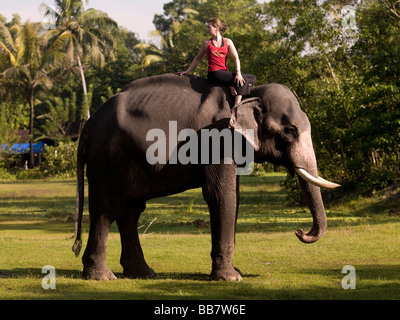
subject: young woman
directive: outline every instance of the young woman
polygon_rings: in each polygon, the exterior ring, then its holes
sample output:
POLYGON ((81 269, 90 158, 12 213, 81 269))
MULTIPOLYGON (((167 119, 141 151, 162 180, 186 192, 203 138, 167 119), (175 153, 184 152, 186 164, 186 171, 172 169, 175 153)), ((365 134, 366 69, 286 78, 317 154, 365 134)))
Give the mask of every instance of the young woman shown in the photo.
POLYGON ((253 85, 256 81, 256 77, 254 75, 246 74, 241 75, 241 69, 239 57, 236 48, 231 40, 222 36, 228 27, 217 18, 213 18, 208 21, 207 26, 207 30, 211 38, 203 41, 198 55, 196 56, 187 70, 183 72, 178 72, 179 76, 188 73, 194 70, 202 58, 207 54, 208 64, 208 80, 213 83, 217 84, 226 85, 230 87, 232 95, 235 96, 235 105, 241 102, 242 96, 250 93, 249 87, 253 85), (236 73, 229 72, 227 66, 227 58, 228 52, 236 65, 236 73))

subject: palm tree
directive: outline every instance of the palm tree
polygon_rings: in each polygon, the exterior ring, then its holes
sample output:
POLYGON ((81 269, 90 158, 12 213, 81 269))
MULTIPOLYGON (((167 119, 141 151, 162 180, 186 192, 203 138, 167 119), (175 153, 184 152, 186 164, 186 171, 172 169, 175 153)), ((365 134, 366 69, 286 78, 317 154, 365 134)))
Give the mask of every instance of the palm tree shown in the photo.
POLYGON ((135 49, 140 50, 143 58, 142 61, 142 70, 150 70, 151 74, 158 73, 162 73, 166 72, 166 63, 169 59, 168 58, 173 54, 174 46, 174 38, 179 34, 181 27, 181 23, 175 19, 171 24, 168 30, 164 32, 157 30, 151 32, 149 36, 158 38, 161 46, 161 50, 157 45, 145 43, 140 43, 135 46, 135 49))
POLYGON ((56 10, 52 10, 51 7, 42 2, 42 6, 45 16, 52 16, 55 20, 55 29, 48 31, 44 36, 48 44, 47 58, 55 64, 60 66, 66 63, 69 67, 73 67, 77 66, 80 74, 84 96, 84 108, 83 113, 88 120, 90 113, 87 96, 87 88, 83 63, 84 57, 89 57, 92 64, 102 67, 105 63, 105 58, 109 57, 114 60, 114 56, 113 51, 116 45, 116 41, 111 33, 112 29, 118 27, 116 22, 109 18, 107 14, 101 11, 93 9, 84 10, 82 0, 55 0, 56 10))
MULTIPOLYGON (((153 21, 157 28, 157 30, 151 32, 150 36, 156 39, 158 45, 146 43, 139 43, 134 47, 141 52, 142 58, 142 71, 146 71, 150 74, 169 72, 176 71, 177 66, 181 68, 188 59, 187 51, 183 51, 179 44, 182 44, 182 39, 187 40, 186 35, 181 33, 186 27, 192 28, 200 23, 204 30, 204 25, 194 18, 200 14, 197 11, 189 7, 180 8, 182 4, 174 2, 169 3, 164 7, 165 15, 168 15, 168 19, 156 14, 153 21), (173 9, 170 5, 176 5, 173 9)), ((188 5, 186 0, 183 6, 188 5)))
POLYGON ((14 85, 22 88, 30 108, 30 120, 29 124, 30 144, 30 167, 34 167, 34 155, 33 151, 34 135, 34 116, 35 96, 37 89, 41 88, 50 89, 52 82, 48 76, 45 68, 46 64, 43 58, 43 46, 40 45, 39 31, 42 24, 27 22, 22 26, 18 19, 8 28, 5 24, 0 22, 0 54, 7 57, 8 64, 3 72, 3 77, 8 81, 14 85))
POLYGON ((164 65, 165 67, 165 59, 163 50, 159 49, 156 45, 152 44, 144 43, 140 43, 135 45, 135 49, 140 50, 142 57, 142 71, 146 70, 151 68, 153 72, 159 73, 163 73, 165 70, 164 65))

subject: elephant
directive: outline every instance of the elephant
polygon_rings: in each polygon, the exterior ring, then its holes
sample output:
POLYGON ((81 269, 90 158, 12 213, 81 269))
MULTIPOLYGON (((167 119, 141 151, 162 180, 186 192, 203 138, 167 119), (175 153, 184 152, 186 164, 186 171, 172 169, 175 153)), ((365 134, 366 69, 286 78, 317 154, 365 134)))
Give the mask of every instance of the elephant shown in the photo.
MULTIPOLYGON (((311 231, 296 230, 296 235, 303 243, 316 242, 325 233, 327 222, 320 187, 335 188, 339 185, 318 177, 317 164, 312 142, 310 123, 294 95, 286 86, 278 84, 259 85, 252 87, 250 95, 237 106, 233 106, 233 98, 227 87, 210 83, 204 78, 192 75, 166 74, 135 80, 103 104, 84 125, 79 140, 77 160, 77 191, 74 253, 78 256, 82 245, 82 222, 84 191, 84 176, 85 164, 88 188, 90 226, 86 248, 82 257, 84 279, 108 280, 117 278, 106 264, 106 252, 107 238, 111 224, 116 221, 120 235, 122 248, 120 262, 123 268, 123 276, 127 278, 153 278, 158 275, 146 263, 138 236, 138 221, 149 199, 171 195, 193 188, 201 188, 210 212, 212 269, 209 280, 232 281, 242 281, 242 273, 232 265, 235 241, 235 235, 239 204, 239 177, 235 160, 223 161, 179 163, 171 161, 173 152, 164 152, 167 161, 151 163, 146 155, 156 139, 149 139, 148 133, 155 128, 168 133, 172 122, 178 130, 188 129, 198 134, 203 128, 241 132, 251 128, 254 134, 252 139, 241 136, 253 149, 254 163, 268 162, 285 166, 293 175, 297 174, 313 219, 311 231)), ((187 139, 176 145, 166 138, 167 150, 183 148, 187 139)), ((204 152, 203 148, 199 148, 199 153, 204 152)))

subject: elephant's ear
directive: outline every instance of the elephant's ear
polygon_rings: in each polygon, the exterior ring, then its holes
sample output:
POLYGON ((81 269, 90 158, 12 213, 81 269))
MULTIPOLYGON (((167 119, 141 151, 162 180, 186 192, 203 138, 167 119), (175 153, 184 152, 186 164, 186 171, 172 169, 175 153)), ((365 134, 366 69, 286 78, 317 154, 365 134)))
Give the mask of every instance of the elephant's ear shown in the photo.
POLYGON ((230 127, 241 133, 253 146, 256 152, 260 149, 261 145, 260 133, 259 120, 262 110, 262 106, 261 99, 257 97, 253 97, 244 100, 239 104, 233 108, 231 112, 230 127), (247 134, 249 129, 252 129, 254 134, 252 136, 247 134))

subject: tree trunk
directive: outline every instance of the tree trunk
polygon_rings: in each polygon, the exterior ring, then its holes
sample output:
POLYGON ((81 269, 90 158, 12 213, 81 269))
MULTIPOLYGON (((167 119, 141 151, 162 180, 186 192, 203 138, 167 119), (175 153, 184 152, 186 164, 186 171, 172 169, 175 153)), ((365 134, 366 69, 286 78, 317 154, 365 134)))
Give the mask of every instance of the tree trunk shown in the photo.
POLYGON ((394 3, 390 3, 389 1, 381 0, 378 1, 392 14, 391 17, 397 21, 400 22, 400 11, 397 7, 396 9, 396 4, 398 4, 398 1, 394 3))
POLYGON ((85 108, 87 108, 86 120, 88 120, 90 117, 90 109, 88 105, 87 88, 84 72, 83 67, 81 63, 80 57, 77 54, 77 60, 81 77, 82 82, 82 86, 84 95, 84 104, 85 108))
POLYGON ((32 88, 30 92, 30 97, 29 101, 30 105, 30 120, 29 127, 30 147, 30 162, 29 167, 32 168, 34 167, 34 154, 33 150, 34 136, 34 88, 32 88))

